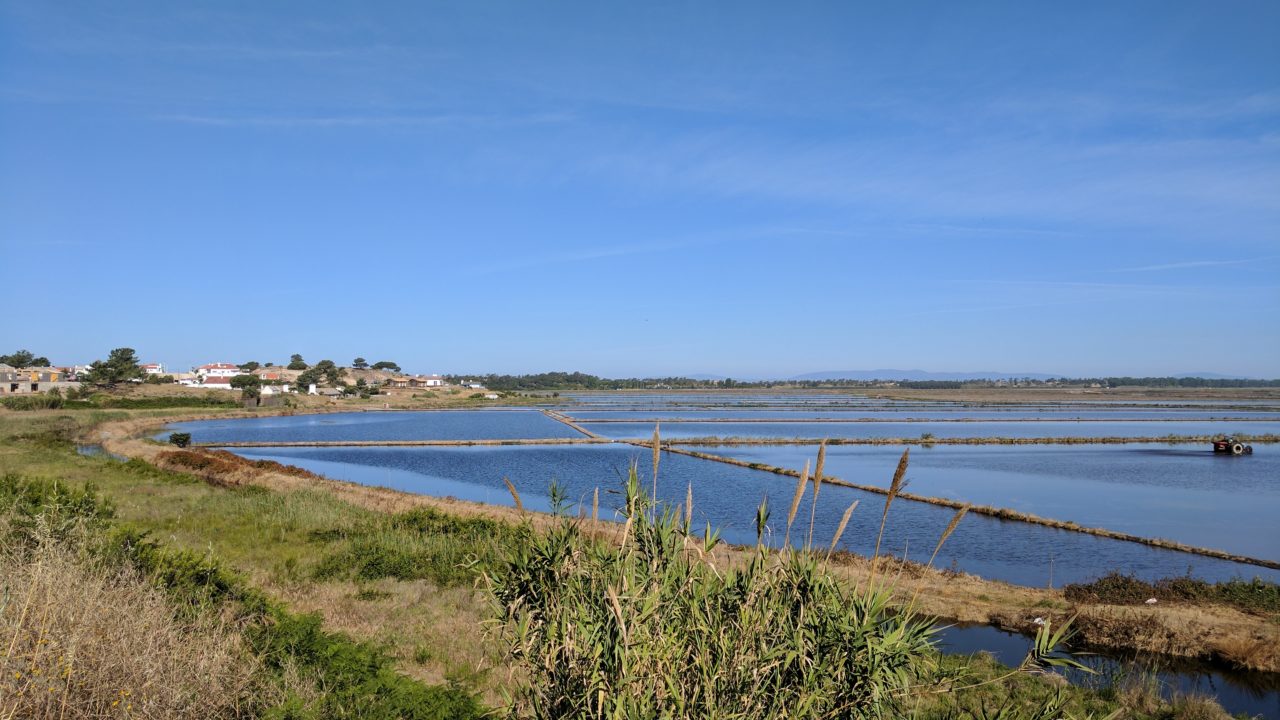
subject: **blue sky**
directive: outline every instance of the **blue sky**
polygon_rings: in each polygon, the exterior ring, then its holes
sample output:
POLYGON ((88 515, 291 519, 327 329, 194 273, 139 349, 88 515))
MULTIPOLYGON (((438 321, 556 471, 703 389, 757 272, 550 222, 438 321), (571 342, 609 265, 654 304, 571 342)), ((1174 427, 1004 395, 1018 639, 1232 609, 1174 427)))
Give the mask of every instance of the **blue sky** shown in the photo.
POLYGON ((9 309, 0 352, 24 347, 60 363, 87 362, 122 344, 176 368, 209 361, 390 358, 417 372, 530 372, 564 368, 615 376, 708 373, 755 377, 878 367, 1097 374, 1160 374, 1201 371, 1280 378, 1280 21, 1276 2, 984 3, 569 3, 565 2, 371 3, 61 3, 0 1, 0 298, 9 309))

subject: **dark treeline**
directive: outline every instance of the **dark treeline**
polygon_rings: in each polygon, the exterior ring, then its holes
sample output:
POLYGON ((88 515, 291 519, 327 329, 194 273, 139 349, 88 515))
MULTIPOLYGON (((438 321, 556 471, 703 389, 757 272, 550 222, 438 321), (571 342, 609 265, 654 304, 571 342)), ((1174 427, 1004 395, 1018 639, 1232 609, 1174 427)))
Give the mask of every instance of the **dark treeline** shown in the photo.
POLYGON ((1058 382, 1071 384, 1090 383, 1104 384, 1111 387, 1128 386, 1202 388, 1247 388, 1280 387, 1280 379, 1265 380, 1243 379, 1217 379, 1193 377, 1108 377, 1099 379, 1075 380, 1063 380, 1058 382))
POLYGON ((915 389, 951 389, 1014 386, 1025 387, 1084 386, 1117 387, 1251 388, 1280 387, 1280 380, 1262 380, 1150 377, 1063 378, 1041 380, 1028 378, 1001 380, 976 379, 972 380, 911 380, 887 378, 880 380, 831 379, 827 380, 774 380, 744 381, 731 379, 697 379, 681 377, 651 378, 605 378, 580 372, 549 372, 523 375, 451 375, 446 377, 450 383, 478 382, 491 390, 532 392, 541 391, 640 389, 720 389, 731 388, 752 389, 791 388, 803 389, 876 387, 889 383, 897 387, 915 389))
POLYGON ((722 383, 687 378, 609 379, 579 372, 550 372, 525 375, 454 375, 446 376, 447 381, 453 384, 468 382, 479 382, 489 389, 500 391, 598 390, 629 389, 671 388, 685 389, 725 387, 722 383))

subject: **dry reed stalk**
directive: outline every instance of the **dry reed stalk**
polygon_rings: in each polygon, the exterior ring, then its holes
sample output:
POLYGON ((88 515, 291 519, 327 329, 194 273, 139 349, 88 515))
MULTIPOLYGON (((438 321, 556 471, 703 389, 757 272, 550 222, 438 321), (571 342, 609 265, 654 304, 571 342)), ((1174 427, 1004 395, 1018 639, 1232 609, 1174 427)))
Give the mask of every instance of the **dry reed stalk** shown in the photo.
POLYGON ((966 504, 958 510, 944 530, 932 554, 927 567, 931 567, 935 559, 941 548, 957 527, 961 520, 968 512, 970 505, 966 504))
POLYGON ((523 505, 519 494, 513 483, 509 479, 508 477, 504 476, 503 480, 513 499, 517 510, 523 512, 523 505))
POLYGON ((852 513, 858 505, 859 501, 855 500, 847 509, 843 515, 831 542, 827 556, 829 560, 850 519, 852 513))
POLYGON ((814 491, 811 506, 811 513, 808 537, 806 544, 806 549, 812 549, 812 540, 816 514, 816 508, 822 481, 823 469, 824 467, 827 442, 825 438, 819 446, 818 456, 813 478, 814 491))
POLYGON ((873 580, 875 576, 876 565, 874 561, 878 557, 889 510, 893 500, 901 490, 909 460, 909 448, 903 452, 896 469, 886 499, 882 515, 882 519, 872 557, 872 572, 871 579, 873 580))
MULTIPOLYGON (((970 507, 970 504, 964 504, 953 516, 951 520, 944 530, 925 568, 931 568, 941 548, 956 529, 962 519, 967 513, 970 507)), ((922 585, 917 585, 910 602, 908 606, 908 612, 913 611, 917 599, 921 590, 922 585)))
POLYGON ((599 488, 595 487, 593 495, 591 520, 594 521, 598 521, 599 497, 599 488))
POLYGON ((659 424, 655 423, 655 426, 652 441, 652 461, 653 479, 652 494, 650 498, 653 504, 655 516, 657 511, 657 485, 660 457, 660 452, 661 446, 660 441, 659 424))
POLYGON ((687 487, 685 510, 684 518, 685 532, 688 533, 691 527, 693 507, 693 503, 692 486, 690 481, 687 487))
POLYGON ((784 547, 790 544, 790 532, 805 490, 808 481, 809 471, 809 461, 806 460, 804 468, 799 477, 790 507, 787 519, 786 532, 786 537, 784 543, 784 547))

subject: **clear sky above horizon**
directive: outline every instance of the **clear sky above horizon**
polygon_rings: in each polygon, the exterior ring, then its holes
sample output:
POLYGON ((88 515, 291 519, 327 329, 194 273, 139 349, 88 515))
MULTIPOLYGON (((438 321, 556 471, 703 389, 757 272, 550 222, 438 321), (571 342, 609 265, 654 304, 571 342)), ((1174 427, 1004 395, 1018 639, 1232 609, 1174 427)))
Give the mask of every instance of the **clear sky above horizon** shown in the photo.
POLYGON ((0 296, 8 310, 0 353, 25 347, 60 364, 88 362, 121 345, 177 369, 209 361, 393 359, 410 371, 451 373, 580 370, 611 377, 709 373, 746 377, 879 368, 1050 373, 1077 376, 1205 372, 1280 378, 1280 2, 993 3, 183 2, 92 3, 0 2, 0 296))

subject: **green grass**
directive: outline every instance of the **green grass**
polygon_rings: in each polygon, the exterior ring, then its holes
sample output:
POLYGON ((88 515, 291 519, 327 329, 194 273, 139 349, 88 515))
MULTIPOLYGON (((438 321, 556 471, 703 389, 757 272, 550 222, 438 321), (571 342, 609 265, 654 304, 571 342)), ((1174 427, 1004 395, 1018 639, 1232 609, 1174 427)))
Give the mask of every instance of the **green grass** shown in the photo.
POLYGON ((442 586, 470 584, 513 544, 527 540, 528 529, 480 518, 462 518, 427 508, 418 508, 400 514, 363 516, 356 522, 313 532, 311 537, 328 545, 324 556, 312 573, 317 579, 352 578, 366 581, 387 578, 402 580, 428 579, 442 586))

